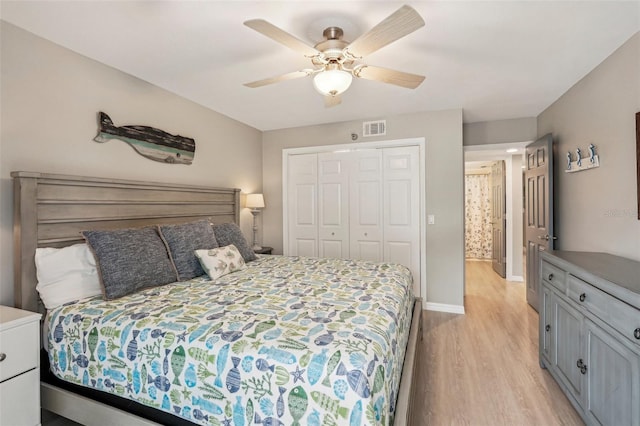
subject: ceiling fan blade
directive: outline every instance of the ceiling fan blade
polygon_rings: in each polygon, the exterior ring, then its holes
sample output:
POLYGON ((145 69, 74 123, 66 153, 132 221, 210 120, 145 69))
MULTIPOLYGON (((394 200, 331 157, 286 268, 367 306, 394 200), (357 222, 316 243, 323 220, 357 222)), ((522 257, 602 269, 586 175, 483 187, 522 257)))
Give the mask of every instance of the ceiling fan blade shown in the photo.
POLYGON ((305 77, 310 75, 310 71, 302 70, 300 71, 296 71, 281 75, 260 80, 244 84, 245 87, 255 88, 284 81, 305 77))
POLYGON ((423 76, 389 69, 373 66, 364 65, 354 70, 354 76, 362 78, 392 84, 407 88, 414 89, 418 87, 426 78, 423 76))
POLYGON ((345 49, 349 54, 355 58, 361 58, 403 37, 415 31, 426 24, 416 10, 407 5, 405 5, 386 18, 368 32, 358 38, 345 49))
POLYGON ((290 34, 270 23, 261 19, 255 19, 243 22, 245 23, 243 24, 266 36, 302 54, 307 57, 314 57, 320 54, 321 52, 290 34))
POLYGON ((341 104, 341 99, 340 95, 327 95, 324 97, 325 107, 328 108, 333 107, 338 105, 341 104))

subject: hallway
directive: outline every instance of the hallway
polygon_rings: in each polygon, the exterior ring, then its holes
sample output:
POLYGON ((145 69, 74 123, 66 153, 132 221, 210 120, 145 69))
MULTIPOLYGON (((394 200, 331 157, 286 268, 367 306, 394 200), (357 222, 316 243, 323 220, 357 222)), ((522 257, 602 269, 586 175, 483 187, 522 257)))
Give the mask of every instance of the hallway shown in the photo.
POLYGON ((428 311, 423 312, 424 330, 418 373, 420 378, 415 395, 425 403, 416 401, 416 410, 413 414, 414 425, 582 425, 582 421, 549 373, 541 369, 538 362, 538 314, 526 304, 524 283, 508 282, 493 272, 490 262, 466 262, 466 276, 465 315, 459 315, 428 311))

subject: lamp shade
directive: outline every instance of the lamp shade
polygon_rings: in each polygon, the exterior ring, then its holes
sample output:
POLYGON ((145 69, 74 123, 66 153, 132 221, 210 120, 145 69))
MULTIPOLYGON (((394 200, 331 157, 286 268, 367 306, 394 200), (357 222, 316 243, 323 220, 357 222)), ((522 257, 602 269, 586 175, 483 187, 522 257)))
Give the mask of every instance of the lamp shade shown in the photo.
POLYGON ((246 197, 246 207, 252 209, 264 208, 265 206, 263 194, 248 194, 246 197))
POLYGON ((337 69, 320 72, 315 75, 313 80, 313 84, 316 90, 321 94, 327 96, 327 95, 334 96, 340 94, 348 89, 352 81, 352 75, 348 72, 337 69))

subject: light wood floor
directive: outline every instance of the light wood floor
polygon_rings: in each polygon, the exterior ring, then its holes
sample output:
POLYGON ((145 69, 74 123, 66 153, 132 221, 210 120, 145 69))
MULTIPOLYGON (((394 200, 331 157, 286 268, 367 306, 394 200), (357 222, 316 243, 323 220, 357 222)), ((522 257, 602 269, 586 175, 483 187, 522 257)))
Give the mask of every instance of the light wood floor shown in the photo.
POLYGON ((419 403, 413 418, 416 425, 583 425, 581 419, 547 371, 540 368, 538 361, 538 314, 525 302, 525 284, 506 281, 493 272, 490 262, 466 262, 466 276, 465 315, 459 315, 428 311, 423 312, 424 333, 418 369, 419 381, 416 397, 425 403, 419 403))

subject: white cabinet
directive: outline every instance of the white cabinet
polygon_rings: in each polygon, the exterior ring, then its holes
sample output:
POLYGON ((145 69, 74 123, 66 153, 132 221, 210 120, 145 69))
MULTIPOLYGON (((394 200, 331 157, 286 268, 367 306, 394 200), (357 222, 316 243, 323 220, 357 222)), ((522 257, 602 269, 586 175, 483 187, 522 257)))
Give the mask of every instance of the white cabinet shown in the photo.
POLYGON ((414 278, 414 294, 420 295, 421 264, 420 183, 420 146, 400 146, 394 147, 286 155, 285 182, 286 193, 284 209, 287 213, 284 226, 286 236, 284 254, 291 255, 328 257, 393 262, 403 264, 411 270, 414 278))
POLYGON ((40 404, 39 349, 39 324, 40 314, 3 306, 0 306, 0 425, 40 425, 40 404))
POLYGON ((561 252, 542 253, 540 268, 540 364, 548 369, 588 425, 623 425, 640 426, 640 279, 640 262, 600 253, 561 252))

